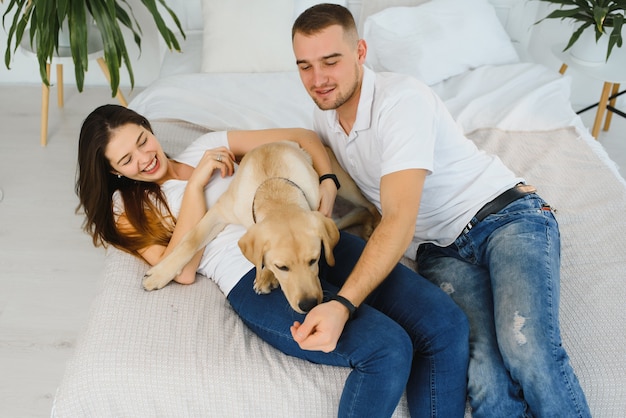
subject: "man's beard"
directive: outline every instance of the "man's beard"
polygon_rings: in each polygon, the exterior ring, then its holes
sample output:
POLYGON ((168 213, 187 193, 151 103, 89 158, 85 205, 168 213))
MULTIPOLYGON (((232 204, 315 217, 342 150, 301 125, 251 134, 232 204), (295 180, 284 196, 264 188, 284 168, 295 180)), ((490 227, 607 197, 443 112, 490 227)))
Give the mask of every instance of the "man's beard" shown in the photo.
POLYGON ((343 94, 339 93, 335 101, 331 103, 326 103, 318 101, 315 97, 312 96, 313 100, 320 110, 334 110, 338 108, 344 104, 353 97, 358 87, 359 82, 356 76, 353 84, 347 93, 343 94))

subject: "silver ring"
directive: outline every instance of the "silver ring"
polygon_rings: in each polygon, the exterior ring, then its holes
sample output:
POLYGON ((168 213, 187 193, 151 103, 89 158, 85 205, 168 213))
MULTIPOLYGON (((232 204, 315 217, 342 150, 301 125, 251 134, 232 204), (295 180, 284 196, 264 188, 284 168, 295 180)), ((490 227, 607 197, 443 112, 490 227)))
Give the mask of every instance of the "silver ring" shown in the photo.
POLYGON ((216 159, 218 162, 222 162, 222 155, 220 154, 218 154, 216 158, 216 159))

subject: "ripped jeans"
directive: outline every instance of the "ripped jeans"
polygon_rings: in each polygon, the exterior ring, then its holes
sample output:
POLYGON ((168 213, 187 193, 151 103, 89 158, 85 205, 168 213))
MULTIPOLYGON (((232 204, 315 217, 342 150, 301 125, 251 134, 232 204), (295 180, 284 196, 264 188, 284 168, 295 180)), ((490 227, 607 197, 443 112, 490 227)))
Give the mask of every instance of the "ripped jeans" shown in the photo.
POLYGON ((465 312, 470 322, 470 356, 468 391, 474 418, 487 417, 591 417, 586 400, 561 341, 559 318, 560 236, 557 223, 551 210, 539 196, 531 194, 514 201, 496 214, 490 215, 467 232, 459 236, 454 243, 445 248, 423 243, 417 251, 418 272, 446 291, 465 312))

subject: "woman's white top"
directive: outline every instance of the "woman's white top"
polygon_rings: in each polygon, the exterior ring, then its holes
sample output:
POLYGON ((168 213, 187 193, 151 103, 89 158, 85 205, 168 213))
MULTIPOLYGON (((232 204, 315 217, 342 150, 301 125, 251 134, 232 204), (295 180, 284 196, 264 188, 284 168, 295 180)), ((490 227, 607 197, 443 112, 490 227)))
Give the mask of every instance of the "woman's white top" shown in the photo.
MULTIPOLYGON (((246 233, 246 228, 241 225, 230 224, 212 241, 207 245, 197 271, 214 281, 226 296, 243 276, 255 266, 243 256, 237 242, 246 233)), ((227 132, 210 132, 198 138, 183 151, 172 159, 179 162, 196 167, 207 149, 223 146, 228 147, 227 132)), ((168 180, 161 187, 166 197, 170 210, 176 218, 179 214, 187 181, 181 180, 168 180)), ((212 207, 228 187, 233 178, 233 176, 222 178, 220 171, 215 171, 204 190, 207 207, 212 207)), ((120 215, 123 211, 123 207, 120 195, 117 191, 114 196, 115 212, 120 215)))

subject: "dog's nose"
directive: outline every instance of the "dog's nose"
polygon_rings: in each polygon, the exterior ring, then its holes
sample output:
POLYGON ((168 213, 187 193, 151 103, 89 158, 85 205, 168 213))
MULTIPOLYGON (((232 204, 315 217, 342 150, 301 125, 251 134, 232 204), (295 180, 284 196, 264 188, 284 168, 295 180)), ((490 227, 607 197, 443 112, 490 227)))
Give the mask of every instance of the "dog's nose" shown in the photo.
POLYGON ((298 307, 304 312, 308 312, 318 304, 318 302, 316 298, 307 298, 298 302, 298 307))

